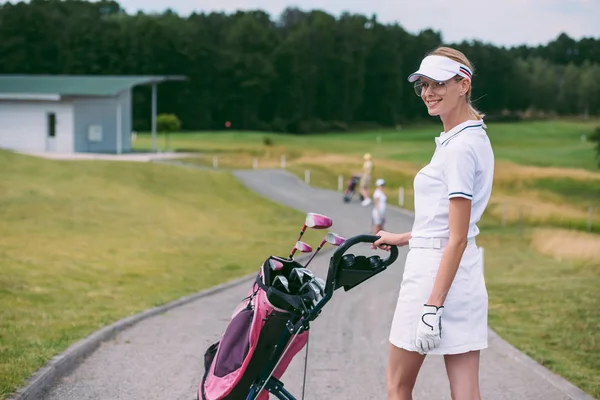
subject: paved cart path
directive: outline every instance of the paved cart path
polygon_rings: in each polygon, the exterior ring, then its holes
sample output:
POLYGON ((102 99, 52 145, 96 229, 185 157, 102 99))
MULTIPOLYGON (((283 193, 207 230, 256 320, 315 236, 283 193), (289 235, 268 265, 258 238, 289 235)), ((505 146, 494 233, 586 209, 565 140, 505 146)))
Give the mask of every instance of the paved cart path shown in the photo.
MULTIPOLYGON (((203 371, 203 355, 205 350, 224 330, 234 307, 244 297, 249 286, 247 282, 145 320, 117 335, 115 339, 105 343, 71 374, 59 381, 43 399, 48 400, 118 400, 192 400, 203 371)), ((317 320, 313 322, 309 348, 305 398, 309 400, 344 399, 350 400, 385 399, 385 366, 387 359, 387 335, 401 280, 406 249, 402 248, 398 260, 386 271, 348 292, 338 289, 317 320)), ((482 353, 481 381, 484 399, 502 400, 555 400, 586 397, 516 351, 490 331, 490 347, 482 353), (568 390, 576 394, 569 397, 568 390)), ((237 176, 250 188, 271 199, 306 212, 312 211, 330 215, 334 221, 333 231, 348 236, 369 232, 370 208, 363 208, 356 202, 344 204, 339 193, 308 187, 291 174, 277 170, 237 171, 237 176)), ((417 383, 415 400, 450 399, 442 357, 429 356, 417 383)), ((304 357, 303 350, 295 358, 283 378, 286 387, 300 400, 304 357)), ((391 207, 388 216, 387 228, 396 231, 409 230, 413 220, 409 213, 391 207)), ((311 268, 324 278, 331 251, 315 258, 311 268)))

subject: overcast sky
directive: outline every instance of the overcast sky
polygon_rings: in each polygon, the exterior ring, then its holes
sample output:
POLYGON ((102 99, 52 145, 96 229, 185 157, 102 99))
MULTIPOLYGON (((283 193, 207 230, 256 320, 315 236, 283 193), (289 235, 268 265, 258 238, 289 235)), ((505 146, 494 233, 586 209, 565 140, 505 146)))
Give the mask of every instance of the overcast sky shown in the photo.
POLYGON ((187 15, 194 11, 199 12, 222 11, 229 13, 237 10, 260 9, 269 13, 273 18, 277 18, 286 7, 295 6, 303 10, 320 9, 337 16, 344 11, 368 15, 376 14, 379 21, 384 23, 397 22, 410 32, 415 33, 423 29, 430 28, 440 31, 445 42, 476 39, 502 46, 546 44, 563 32, 576 39, 586 36, 600 38, 600 0, 424 0, 243 0, 119 0, 120 5, 129 13, 134 13, 140 10, 147 12, 161 12, 169 7, 174 11, 182 15, 187 15))

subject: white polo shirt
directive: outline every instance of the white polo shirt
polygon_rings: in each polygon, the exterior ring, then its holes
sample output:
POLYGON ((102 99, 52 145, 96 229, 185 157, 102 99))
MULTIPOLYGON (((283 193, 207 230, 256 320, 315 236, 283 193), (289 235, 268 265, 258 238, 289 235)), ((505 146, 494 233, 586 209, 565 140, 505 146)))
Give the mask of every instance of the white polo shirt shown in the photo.
POLYGON ((471 209, 471 214, 468 237, 473 239, 479 232, 477 225, 488 203, 491 194, 494 171, 494 154, 488 137, 483 127, 483 120, 469 120, 460 124, 436 138, 436 150, 429 164, 419 171, 414 180, 414 191, 415 219, 411 233, 412 237, 439 238, 449 238, 449 199, 456 197, 462 197, 472 200, 471 209))

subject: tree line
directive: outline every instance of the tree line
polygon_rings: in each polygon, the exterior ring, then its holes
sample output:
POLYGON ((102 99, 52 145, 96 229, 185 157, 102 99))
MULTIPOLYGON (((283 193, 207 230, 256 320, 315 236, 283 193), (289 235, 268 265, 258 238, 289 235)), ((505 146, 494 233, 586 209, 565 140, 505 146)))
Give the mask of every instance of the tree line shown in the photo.
MULTIPOLYGON (((600 38, 585 38, 577 41, 563 34, 544 46, 499 47, 481 42, 444 43, 440 33, 432 30, 411 34, 398 24, 382 24, 375 17, 348 13, 336 17, 320 10, 305 11, 290 7, 275 19, 261 11, 222 13, 197 13, 181 16, 169 10, 159 14, 128 14, 114 1, 89 2, 77 0, 32 0, 0 5, 0 73, 52 74, 163 75, 172 74, 188 76, 188 81, 163 83, 159 87, 159 112, 177 114, 185 130, 224 129, 228 120, 232 129, 265 130, 300 133, 344 130, 357 127, 393 126, 425 118, 427 112, 405 78, 418 67, 424 55, 443 43, 464 51, 474 64, 473 98, 476 106, 491 118, 515 118, 525 115, 600 115, 600 38)), ((134 129, 147 130, 150 124, 150 90, 146 86, 134 89, 134 129)))

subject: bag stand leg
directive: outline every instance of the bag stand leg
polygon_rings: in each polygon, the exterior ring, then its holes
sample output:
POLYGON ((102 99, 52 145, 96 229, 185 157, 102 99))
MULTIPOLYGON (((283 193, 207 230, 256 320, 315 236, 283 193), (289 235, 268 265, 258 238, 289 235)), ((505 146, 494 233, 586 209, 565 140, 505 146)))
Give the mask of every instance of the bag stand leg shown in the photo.
POLYGON ((307 369, 308 350, 309 346, 309 342, 310 336, 307 337, 306 348, 305 358, 304 367, 303 381, 302 388, 302 400, 304 400, 305 392, 306 381, 307 369))
POLYGON ((274 377, 271 377, 267 383, 265 389, 277 397, 277 399, 284 400, 296 400, 296 398, 283 387, 283 383, 274 377))

